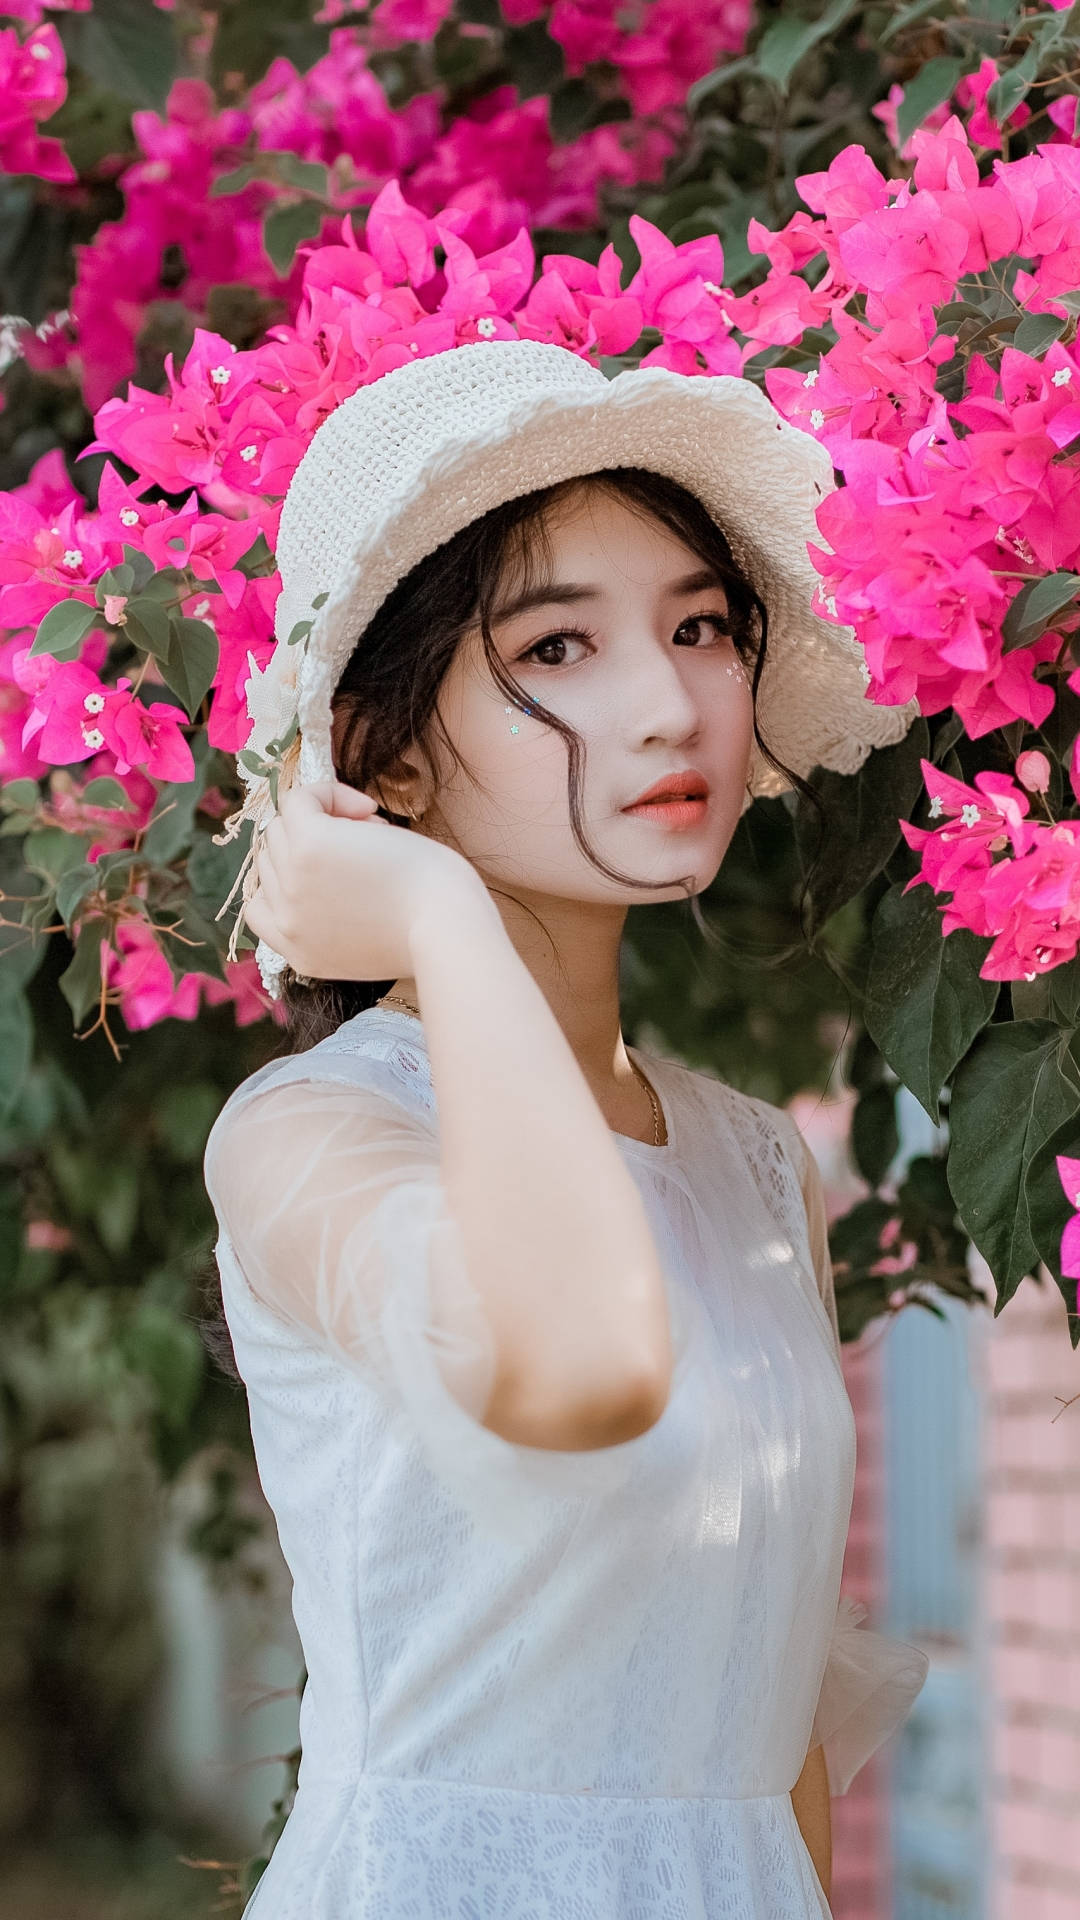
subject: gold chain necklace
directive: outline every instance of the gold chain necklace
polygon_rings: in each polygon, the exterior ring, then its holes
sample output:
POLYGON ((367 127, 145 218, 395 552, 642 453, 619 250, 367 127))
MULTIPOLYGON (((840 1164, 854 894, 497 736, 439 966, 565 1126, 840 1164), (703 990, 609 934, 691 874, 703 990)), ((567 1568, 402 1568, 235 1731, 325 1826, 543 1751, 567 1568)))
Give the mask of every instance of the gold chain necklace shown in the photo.
MULTIPOLYGON (((649 1082, 630 1056, 628 1055, 633 1072, 646 1090, 652 1111, 654 1130, 654 1146, 660 1145, 660 1110, 657 1098, 649 1082)), ((421 1018, 419 1010, 401 996, 390 993, 380 997, 377 1005, 396 1004, 405 1008, 416 1018, 421 1018)))

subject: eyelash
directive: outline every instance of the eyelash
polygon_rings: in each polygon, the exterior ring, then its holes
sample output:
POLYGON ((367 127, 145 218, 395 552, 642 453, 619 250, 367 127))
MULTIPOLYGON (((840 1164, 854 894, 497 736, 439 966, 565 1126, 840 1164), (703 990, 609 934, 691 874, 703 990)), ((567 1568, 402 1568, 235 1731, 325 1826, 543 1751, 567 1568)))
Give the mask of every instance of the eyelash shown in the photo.
MULTIPOLYGON (((540 648, 560 640, 577 639, 588 642, 594 637, 589 630, 578 626, 568 626, 549 633, 534 643, 515 659, 515 664, 530 662, 533 654, 540 648)), ((707 611, 702 612, 683 619, 676 632, 691 624, 708 621, 729 637, 735 638, 730 622, 730 616, 707 611)), ((554 667, 556 663, 536 661, 536 665, 554 667)))

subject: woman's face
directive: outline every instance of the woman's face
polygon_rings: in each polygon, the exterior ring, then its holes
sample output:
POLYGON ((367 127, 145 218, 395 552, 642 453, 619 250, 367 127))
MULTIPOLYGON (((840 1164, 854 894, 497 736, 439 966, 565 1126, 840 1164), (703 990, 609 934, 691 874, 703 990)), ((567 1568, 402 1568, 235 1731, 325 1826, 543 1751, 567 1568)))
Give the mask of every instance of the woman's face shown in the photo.
MULTIPOLYGON (((547 522, 551 561, 520 606, 521 575, 504 578, 490 626, 496 650, 521 689, 575 728, 584 745, 582 812, 586 839, 597 855, 621 872, 655 882, 693 874, 693 892, 704 890, 715 876, 740 816, 749 768, 753 713, 749 682, 725 623, 726 594, 695 553, 661 523, 603 488, 582 486, 561 501, 547 522), (626 808, 659 779, 693 770, 705 777, 709 791, 695 821, 628 813, 626 808)), ((465 765, 444 767, 441 782, 425 809, 423 829, 459 848, 488 882, 514 890, 612 904, 684 897, 680 885, 666 891, 620 885, 597 871, 580 851, 571 834, 566 745, 547 724, 508 704, 489 672, 478 627, 464 638, 438 693, 439 714, 465 765)), ((444 758, 436 732, 434 750, 439 765, 444 758)))

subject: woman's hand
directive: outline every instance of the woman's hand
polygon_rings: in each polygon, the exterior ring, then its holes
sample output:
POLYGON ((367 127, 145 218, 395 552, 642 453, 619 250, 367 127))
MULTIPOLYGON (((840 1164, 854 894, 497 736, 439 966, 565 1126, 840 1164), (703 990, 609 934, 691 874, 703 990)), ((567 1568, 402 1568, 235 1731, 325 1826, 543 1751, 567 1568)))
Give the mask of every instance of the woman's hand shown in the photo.
POLYGON ((438 890, 484 887, 474 867, 451 847, 378 818, 375 799, 334 779, 288 789, 282 795, 278 812, 265 832, 257 835, 254 865, 259 886, 244 914, 247 925, 301 974, 318 979, 384 980, 412 975, 410 936, 417 917, 438 890))

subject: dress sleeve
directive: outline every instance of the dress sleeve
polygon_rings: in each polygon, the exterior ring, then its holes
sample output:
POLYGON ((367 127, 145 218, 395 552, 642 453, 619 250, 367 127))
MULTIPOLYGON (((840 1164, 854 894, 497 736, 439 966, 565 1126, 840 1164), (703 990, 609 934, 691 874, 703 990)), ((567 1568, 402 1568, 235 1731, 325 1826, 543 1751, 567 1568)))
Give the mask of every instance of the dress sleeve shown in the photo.
MULTIPOLYGON (((545 1513, 554 1519, 558 1503, 615 1488, 630 1478, 651 1430, 626 1442, 577 1452, 528 1446, 509 1441, 482 1424, 494 1381, 494 1343, 479 1295, 470 1283, 459 1232, 445 1202, 436 1126, 410 1103, 383 1062, 347 1057, 312 1078, 295 1055, 267 1080, 257 1073, 227 1102, 210 1133, 204 1161, 204 1180, 222 1231, 215 1251, 264 1310, 324 1351, 380 1397, 405 1438, 419 1443, 429 1467, 482 1527, 505 1539, 533 1541, 545 1513)), ((668 1287, 677 1373, 688 1359, 678 1295, 668 1287)))
MULTIPOLYGON (((875 1751, 903 1724, 928 1675, 929 1659, 919 1648, 864 1627, 868 1608, 846 1595, 840 1595, 810 1741, 824 1748, 830 1794, 845 1795, 854 1777, 875 1751)), ((834 1281, 828 1241, 828 1218, 822 1181, 817 1164, 798 1129, 794 1128, 807 1221, 808 1237, 818 1289, 832 1328, 838 1364, 841 1354, 834 1281)))

